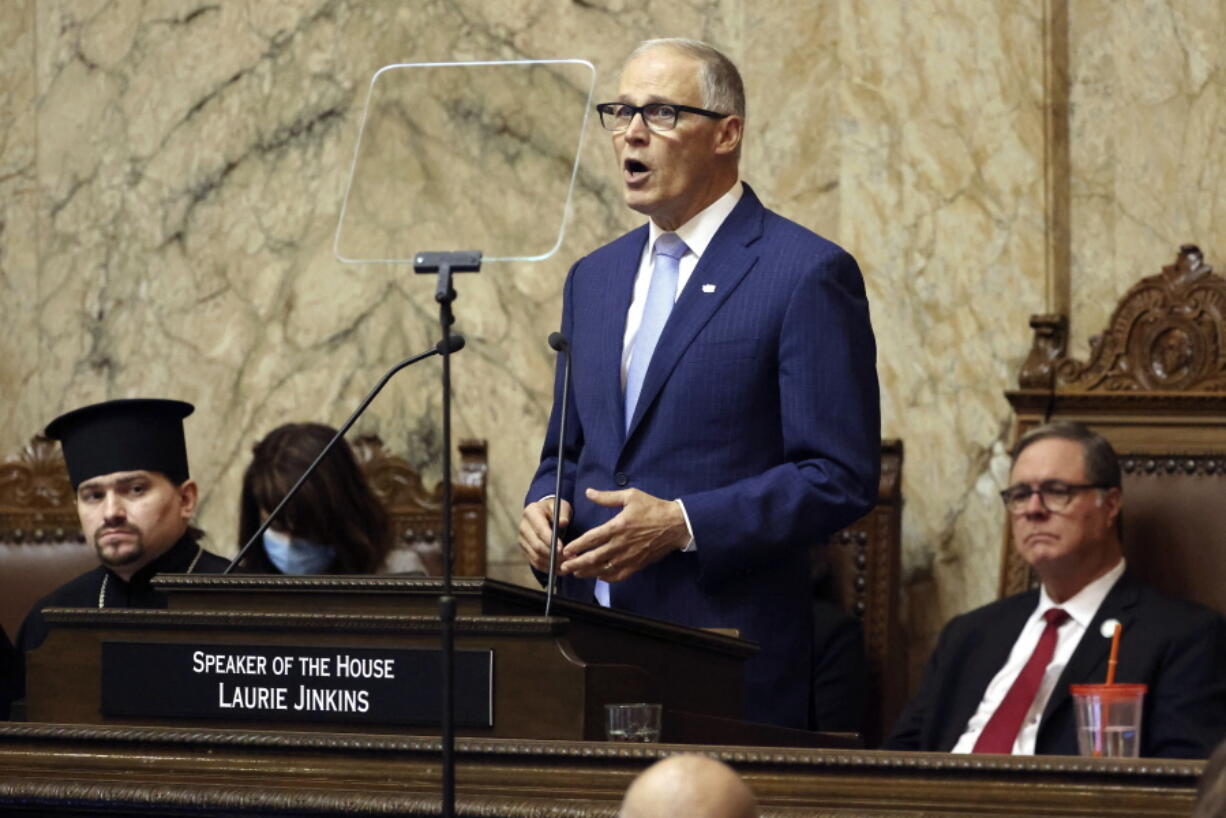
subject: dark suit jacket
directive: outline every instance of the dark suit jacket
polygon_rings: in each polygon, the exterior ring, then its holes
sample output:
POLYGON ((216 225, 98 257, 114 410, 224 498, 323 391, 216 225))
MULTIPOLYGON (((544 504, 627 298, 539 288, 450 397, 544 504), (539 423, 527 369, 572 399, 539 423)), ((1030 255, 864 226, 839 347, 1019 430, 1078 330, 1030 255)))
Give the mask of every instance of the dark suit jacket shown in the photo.
MULTIPOLYGON (((1126 572, 1107 595, 1065 669, 1043 713, 1036 741, 1037 754, 1077 755, 1075 723, 1069 684, 1105 682, 1110 643, 1100 632, 1103 621, 1116 618, 1123 626, 1116 682, 1148 684, 1142 728, 1142 756, 1205 758, 1226 734, 1226 623, 1220 614, 1197 605, 1162 595, 1126 572)), ((885 745, 888 749, 947 751, 953 748, 977 708, 990 681, 1004 664, 1021 629, 1038 604, 1038 590, 1012 596, 953 619, 943 630, 916 698, 910 702, 885 745)))
POLYGON ((865 651, 863 629, 860 620, 832 602, 820 599, 813 604, 814 622, 814 651, 811 684, 811 707, 809 728, 816 731, 865 733, 867 710, 872 682, 865 651))
MULTIPOLYGON (((568 541, 617 513, 585 500, 581 490, 635 487, 660 498, 682 498, 694 531, 697 552, 673 554, 610 588, 614 608, 692 626, 735 627, 762 649, 747 665, 745 714, 752 719, 800 727, 807 723, 812 634, 808 546, 863 515, 875 500, 879 466, 879 413, 874 342, 861 275, 853 259, 836 245, 765 209, 746 185, 744 195, 712 240, 679 298, 656 346, 628 434, 625 429, 620 363, 626 317, 648 230, 645 225, 575 263, 565 285, 562 331, 571 340, 572 376, 562 495, 575 506, 568 541)), ((528 502, 553 493, 562 380, 559 366, 554 405, 539 469, 528 492, 528 502)), ((565 578, 559 588, 569 598, 592 601, 594 581, 565 578)))

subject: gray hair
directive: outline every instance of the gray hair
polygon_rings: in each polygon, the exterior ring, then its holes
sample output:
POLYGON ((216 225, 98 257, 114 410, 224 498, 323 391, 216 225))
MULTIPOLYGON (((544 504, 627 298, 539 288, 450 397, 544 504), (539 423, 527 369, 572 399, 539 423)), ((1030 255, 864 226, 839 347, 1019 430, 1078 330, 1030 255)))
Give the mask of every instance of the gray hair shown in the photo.
POLYGON ((745 94, 742 80, 736 65, 720 51, 701 41, 685 38, 658 38, 644 41, 638 45, 628 58, 627 62, 652 49, 659 47, 669 48, 694 59, 701 64, 699 79, 703 97, 703 107, 721 114, 734 114, 744 119, 746 114, 745 94))

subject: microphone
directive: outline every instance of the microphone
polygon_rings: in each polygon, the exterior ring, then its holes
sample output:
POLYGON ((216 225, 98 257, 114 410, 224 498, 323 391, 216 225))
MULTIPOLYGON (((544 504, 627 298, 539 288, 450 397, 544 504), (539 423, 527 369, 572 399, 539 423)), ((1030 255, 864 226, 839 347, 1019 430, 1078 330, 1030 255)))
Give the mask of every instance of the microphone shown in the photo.
POLYGON ((392 377, 402 369, 434 355, 440 355, 458 352, 465 346, 465 338, 457 333, 450 333, 430 349, 402 361, 387 371, 373 389, 362 401, 358 407, 320 452, 278 504, 239 551, 222 573, 227 574, 231 573, 255 543, 261 539, 264 533, 278 514, 296 494, 326 456, 357 420, 392 377))
POLYGON ((570 371, 571 366, 570 345, 568 340, 561 332, 552 332, 548 338, 548 345, 564 358, 564 366, 561 407, 558 436, 557 458, 551 527, 549 569, 546 590, 545 617, 550 615, 556 582, 556 558, 558 537, 565 435, 568 406, 570 371))

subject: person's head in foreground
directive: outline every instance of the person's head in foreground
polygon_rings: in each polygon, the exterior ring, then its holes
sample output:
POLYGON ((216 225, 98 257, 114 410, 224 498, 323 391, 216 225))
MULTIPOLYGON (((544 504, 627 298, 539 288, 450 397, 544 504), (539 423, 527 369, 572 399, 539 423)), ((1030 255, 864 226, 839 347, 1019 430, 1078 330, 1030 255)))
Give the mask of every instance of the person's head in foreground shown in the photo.
POLYGON ((1195 809, 1191 818, 1226 818, 1226 741, 1217 746, 1204 768, 1198 788, 1198 795, 1195 809))
POLYGON ((633 781, 625 794, 618 818, 757 818, 757 805, 753 793, 731 768, 716 759, 701 755, 677 755, 656 762, 633 781))
MULTIPOLYGON (((302 575, 336 573, 375 573, 383 563, 391 547, 390 528, 386 511, 368 484, 349 445, 341 439, 265 532, 262 544, 253 548, 244 563, 245 567, 263 572, 302 575)), ((331 427, 314 423, 292 423, 274 429, 253 447, 253 457, 245 472, 240 503, 239 546, 247 542, 336 433, 331 427)))
POLYGON ((62 415, 48 424, 46 435, 61 442, 82 528, 102 564, 127 580, 186 536, 196 539, 202 533, 188 525, 197 505, 198 488, 189 476, 183 422, 195 407, 180 401, 156 399, 121 399, 87 406, 62 415))

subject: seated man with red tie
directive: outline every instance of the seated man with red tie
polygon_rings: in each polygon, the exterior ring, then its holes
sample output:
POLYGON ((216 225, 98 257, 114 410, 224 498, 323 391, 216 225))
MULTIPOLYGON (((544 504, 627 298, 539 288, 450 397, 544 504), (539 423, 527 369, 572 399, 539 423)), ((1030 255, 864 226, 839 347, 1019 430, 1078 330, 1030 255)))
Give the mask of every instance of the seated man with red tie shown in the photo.
POLYGON ((885 749, 1017 754, 1078 754, 1070 684, 1104 683, 1115 624, 1123 627, 1115 682, 1147 684, 1140 744, 1142 756, 1205 758, 1226 734, 1226 620, 1217 612, 1158 593, 1128 572, 1120 541, 1121 481, 1118 459, 1107 441, 1079 423, 1059 422, 1030 431, 1015 446, 1010 484, 1001 494, 1010 517, 1015 546, 1041 582, 1041 587, 988 605, 953 619, 942 631, 917 696, 908 705, 885 744, 885 749))

